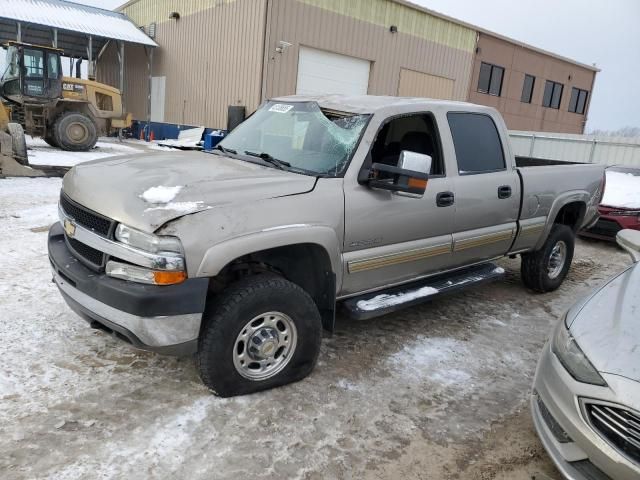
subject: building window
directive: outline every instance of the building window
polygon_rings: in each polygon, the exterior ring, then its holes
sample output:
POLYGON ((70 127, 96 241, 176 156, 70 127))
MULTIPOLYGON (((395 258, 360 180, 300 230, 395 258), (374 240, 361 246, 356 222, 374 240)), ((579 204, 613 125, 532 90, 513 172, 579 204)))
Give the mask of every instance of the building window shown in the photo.
POLYGON ((531 75, 525 74, 522 93, 521 98, 521 102, 526 103, 531 103, 535 81, 535 77, 531 75))
POLYGON ((561 101, 563 90, 564 85, 563 84, 547 80, 545 84, 545 87, 543 99, 543 106, 556 109, 559 109, 561 101))
POLYGON ((482 93, 486 93, 491 95, 500 96, 503 80, 504 72, 504 68, 494 65, 482 62, 480 69, 480 73, 478 83, 478 91, 482 93))
POLYGON ((569 106, 569 112, 580 114, 584 114, 586 106, 586 102, 588 97, 588 91, 579 89, 573 86, 569 106))

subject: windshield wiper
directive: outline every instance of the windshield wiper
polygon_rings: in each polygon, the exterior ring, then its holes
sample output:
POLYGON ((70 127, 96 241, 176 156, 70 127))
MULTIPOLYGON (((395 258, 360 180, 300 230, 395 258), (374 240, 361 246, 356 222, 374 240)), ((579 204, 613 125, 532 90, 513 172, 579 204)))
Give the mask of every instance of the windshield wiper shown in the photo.
POLYGON ((237 151, 229 148, 225 148, 219 144, 213 149, 215 150, 219 150, 225 153, 237 154, 237 151))
POLYGON ((286 169, 291 167, 291 164, 285 161, 276 158, 272 156, 268 153, 264 152, 259 153, 250 151, 245 151, 245 154, 251 156, 259 158, 268 163, 269 163, 282 170, 286 169))

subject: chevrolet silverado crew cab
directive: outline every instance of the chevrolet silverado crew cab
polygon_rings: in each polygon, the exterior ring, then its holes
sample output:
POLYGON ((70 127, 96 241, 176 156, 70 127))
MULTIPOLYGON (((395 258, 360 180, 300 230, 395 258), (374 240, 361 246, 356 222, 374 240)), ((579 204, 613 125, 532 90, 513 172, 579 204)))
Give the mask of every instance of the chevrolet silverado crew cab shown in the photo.
POLYGON ((558 289, 572 262, 575 232, 594 223, 604 186, 604 167, 513 157, 504 121, 493 108, 456 102, 388 97, 294 96, 269 100, 222 141, 213 152, 157 153, 89 162, 76 166, 64 177, 59 206, 60 222, 53 225, 47 239, 54 280, 69 306, 95 327, 104 328, 140 348, 170 354, 194 354, 202 381, 220 396, 245 394, 302 379, 312 371, 319 354, 322 329, 333 330, 336 308, 362 320, 500 276, 505 271, 490 262, 504 256, 521 256, 523 283, 537 293, 558 289))

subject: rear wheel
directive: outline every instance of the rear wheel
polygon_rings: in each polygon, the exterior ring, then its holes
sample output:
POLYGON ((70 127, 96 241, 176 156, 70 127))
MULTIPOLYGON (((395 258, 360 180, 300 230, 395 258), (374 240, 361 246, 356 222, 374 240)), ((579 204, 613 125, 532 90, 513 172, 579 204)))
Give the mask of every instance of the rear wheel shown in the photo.
POLYGON ((560 224, 555 224, 542 248, 538 251, 522 254, 521 275, 524 284, 532 290, 543 293, 555 290, 562 284, 570 268, 574 252, 575 235, 572 229, 568 226, 560 224))
POLYGON ((272 274, 260 274, 240 280, 214 299, 214 305, 206 312, 199 340, 196 362, 202 380, 215 394, 225 397, 251 393, 295 382, 305 377, 313 370, 318 357, 321 338, 321 319, 315 303, 304 290, 283 278, 272 274))
POLYGON ((88 151, 94 147, 98 138, 96 126, 90 117, 82 113, 74 112, 68 112, 60 115, 54 124, 53 133, 53 138, 58 147, 64 150, 71 151, 88 151))
POLYGON ((22 165, 28 166, 28 154, 27 150, 26 139, 23 128, 20 124, 12 122, 7 124, 7 129, 12 139, 12 150, 14 159, 22 165))

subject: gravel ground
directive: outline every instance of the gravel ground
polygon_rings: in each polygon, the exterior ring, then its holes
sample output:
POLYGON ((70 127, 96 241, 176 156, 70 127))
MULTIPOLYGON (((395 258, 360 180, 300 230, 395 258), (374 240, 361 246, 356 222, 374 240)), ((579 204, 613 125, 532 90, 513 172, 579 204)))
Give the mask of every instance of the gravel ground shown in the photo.
POLYGON ((254 395, 229 399, 215 398, 201 385, 191 359, 167 357, 138 351, 100 331, 92 330, 66 307, 51 281, 46 250, 46 229, 55 219, 60 179, 0 179, 0 353, 0 475, 1 479, 168 478, 210 479, 279 478, 328 479, 559 479, 536 437, 528 413, 527 401, 538 355, 553 324, 572 303, 628 263, 626 255, 609 243, 579 241, 571 274, 559 292, 536 296, 520 285, 518 260, 505 260, 506 279, 367 322, 355 322, 339 316, 336 334, 324 339, 320 361, 312 376, 297 384, 254 395))

